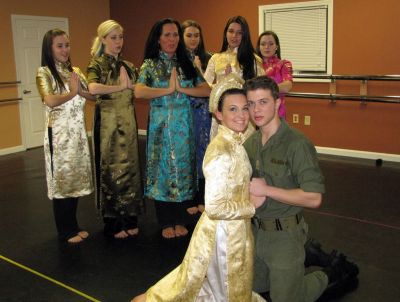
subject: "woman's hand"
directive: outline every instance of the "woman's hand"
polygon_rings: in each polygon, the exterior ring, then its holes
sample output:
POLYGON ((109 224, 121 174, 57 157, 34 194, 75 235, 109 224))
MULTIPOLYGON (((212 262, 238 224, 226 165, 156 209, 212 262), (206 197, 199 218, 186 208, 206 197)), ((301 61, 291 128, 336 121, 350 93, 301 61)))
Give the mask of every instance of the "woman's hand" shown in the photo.
POLYGON ((198 56, 195 56, 194 61, 195 66, 197 67, 200 72, 202 72, 201 62, 198 56))
POLYGON ((79 91, 79 88, 80 84, 78 75, 74 72, 72 72, 71 75, 69 83, 69 87, 71 98, 77 95, 79 91))
POLYGON ((178 79, 177 81, 177 76, 176 67, 173 67, 171 71, 171 75, 170 77, 168 90, 169 94, 173 93, 177 88, 179 84, 178 79))
POLYGON ((121 90, 128 89, 132 89, 132 84, 127 72, 124 66, 122 66, 121 65, 119 78, 120 82, 121 90))

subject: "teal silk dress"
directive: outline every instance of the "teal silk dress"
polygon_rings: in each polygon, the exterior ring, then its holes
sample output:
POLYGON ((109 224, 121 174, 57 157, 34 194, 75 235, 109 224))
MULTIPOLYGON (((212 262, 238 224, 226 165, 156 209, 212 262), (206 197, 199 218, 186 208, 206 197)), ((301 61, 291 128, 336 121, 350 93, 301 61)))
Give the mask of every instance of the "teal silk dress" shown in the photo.
MULTIPOLYGON (((145 194, 148 198, 159 201, 180 202, 193 199, 196 192, 196 160, 193 125, 193 116, 189 95, 177 92, 172 94, 152 99, 150 103, 150 109, 147 136, 147 159, 145 189, 145 194)), ((159 59, 146 59, 141 67, 139 77, 137 82, 153 88, 168 88, 172 68, 177 66, 177 59, 175 55, 170 59, 165 52, 160 51, 159 59)), ((200 75, 195 79, 195 83, 191 80, 186 79, 182 71, 177 67, 179 80, 182 87, 194 87, 204 81, 200 75)))

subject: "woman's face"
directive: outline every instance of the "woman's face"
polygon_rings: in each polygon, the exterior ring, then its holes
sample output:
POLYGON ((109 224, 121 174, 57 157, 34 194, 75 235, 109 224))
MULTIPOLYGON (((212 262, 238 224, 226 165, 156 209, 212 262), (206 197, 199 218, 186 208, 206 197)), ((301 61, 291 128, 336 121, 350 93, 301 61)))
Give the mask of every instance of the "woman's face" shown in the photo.
POLYGON ((274 56, 278 48, 278 47, 274 38, 273 35, 265 35, 261 37, 259 46, 261 54, 263 58, 268 58, 274 56))
POLYGON ((52 53, 54 60, 58 62, 65 63, 68 61, 70 53, 70 43, 69 38, 65 35, 58 35, 53 38, 52 47, 52 53))
POLYGON ((222 112, 216 111, 216 117, 220 120, 223 125, 236 132, 244 132, 248 126, 249 120, 249 112, 248 103, 245 95, 239 94, 233 94, 225 96, 223 105, 222 112))
POLYGON ((120 28, 116 28, 109 33, 104 37, 102 38, 102 42, 104 46, 104 52, 115 57, 119 55, 122 49, 123 45, 123 33, 120 28))
POLYGON ((196 27, 192 26, 188 26, 184 31, 184 41, 186 48, 192 51, 196 50, 200 42, 200 30, 196 27))
POLYGON ((229 48, 233 49, 240 46, 243 34, 241 25, 238 23, 231 23, 228 27, 226 34, 226 38, 229 46, 229 48))
POLYGON ((162 32, 159 39, 159 42, 161 50, 165 52, 169 57, 172 57, 175 53, 177 49, 179 41, 179 34, 178 29, 175 23, 169 23, 163 25, 162 32))

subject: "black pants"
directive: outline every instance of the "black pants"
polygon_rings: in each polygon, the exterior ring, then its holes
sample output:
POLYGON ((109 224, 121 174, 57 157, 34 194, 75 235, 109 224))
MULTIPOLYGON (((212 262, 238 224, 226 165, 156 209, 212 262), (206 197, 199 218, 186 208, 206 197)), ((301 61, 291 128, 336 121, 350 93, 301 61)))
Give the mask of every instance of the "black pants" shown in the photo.
POLYGON ((137 216, 119 216, 117 217, 103 217, 104 224, 104 235, 109 236, 113 236, 118 233, 124 230, 125 231, 137 228, 138 227, 138 223, 137 216))
POLYGON ((53 198, 53 209, 57 231, 59 236, 60 240, 67 240, 77 235, 80 230, 78 226, 76 215, 78 202, 78 198, 67 198, 59 199, 53 198))
POLYGON ((185 225, 187 220, 187 214, 186 209, 191 205, 191 201, 177 202, 171 202, 159 201, 155 200, 155 206, 157 218, 160 225, 162 229, 169 227, 173 227, 176 225, 185 225))
POLYGON ((205 193, 205 179, 203 178, 199 178, 198 181, 198 190, 196 193, 196 195, 194 201, 196 204, 193 206, 204 205, 205 203, 204 199, 205 193))

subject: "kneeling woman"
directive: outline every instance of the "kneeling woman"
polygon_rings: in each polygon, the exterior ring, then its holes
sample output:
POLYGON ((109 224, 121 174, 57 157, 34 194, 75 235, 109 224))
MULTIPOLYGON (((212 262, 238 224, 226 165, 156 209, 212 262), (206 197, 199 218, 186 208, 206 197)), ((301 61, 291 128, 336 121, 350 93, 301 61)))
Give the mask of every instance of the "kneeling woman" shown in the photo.
POLYGON ((263 201, 249 196, 249 185, 251 173, 251 167, 246 153, 242 144, 246 137, 246 131, 249 120, 249 115, 246 97, 237 79, 232 75, 215 86, 210 96, 210 111, 214 111, 215 115, 220 123, 217 136, 212 140, 207 149, 204 160, 203 169, 206 181, 205 188, 205 209, 195 229, 183 262, 175 269, 153 286, 144 294, 136 297, 133 302, 148 301, 162 301, 166 302, 191 301, 223 301, 236 302, 265 301, 252 291, 253 265, 253 241, 250 218, 254 215, 256 206, 263 201))

